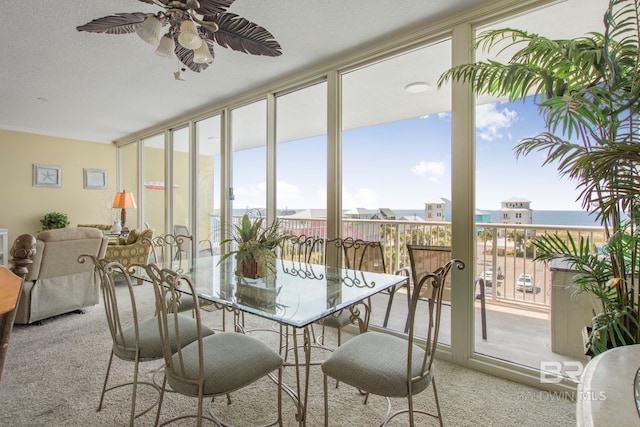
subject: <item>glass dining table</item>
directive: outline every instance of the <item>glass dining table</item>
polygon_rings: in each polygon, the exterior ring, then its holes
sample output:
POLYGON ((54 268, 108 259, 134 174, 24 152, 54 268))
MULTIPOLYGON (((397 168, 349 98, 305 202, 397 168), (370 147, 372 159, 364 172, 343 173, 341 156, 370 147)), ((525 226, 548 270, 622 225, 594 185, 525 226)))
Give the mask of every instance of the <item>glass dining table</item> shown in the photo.
MULTIPOLYGON (((293 329, 294 333, 289 334, 294 343, 285 350, 294 352, 294 362, 285 364, 296 368, 296 390, 287 386, 285 391, 297 402, 297 419, 300 425, 305 425, 305 415, 308 398, 309 371, 311 364, 311 350, 316 344, 312 338, 311 325, 343 310, 349 310, 353 323, 358 325, 362 332, 368 325, 369 307, 366 301, 375 294, 404 282, 407 277, 325 266, 278 259, 276 263, 276 273, 272 278, 250 279, 235 274, 235 261, 232 256, 221 263, 219 255, 172 262, 162 266, 188 276, 192 281, 200 299, 235 313, 237 318, 244 313, 249 313, 293 329), (303 337, 302 346, 298 344, 298 334, 295 330, 300 330, 303 337), (303 349, 304 362, 300 363, 299 347, 303 349), (304 375, 304 386, 300 375, 304 375)), ((133 276, 143 280, 150 280, 142 273, 134 273, 133 276)))

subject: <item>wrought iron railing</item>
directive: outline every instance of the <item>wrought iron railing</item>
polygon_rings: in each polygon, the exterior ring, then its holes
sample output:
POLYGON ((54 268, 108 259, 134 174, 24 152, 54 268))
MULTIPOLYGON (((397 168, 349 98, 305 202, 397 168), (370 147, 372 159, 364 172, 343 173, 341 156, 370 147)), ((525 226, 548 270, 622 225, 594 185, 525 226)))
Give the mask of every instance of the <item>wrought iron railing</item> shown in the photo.
MULTIPOLYGON (((476 223, 476 263, 469 263, 475 267, 474 277, 483 279, 486 284, 486 298, 490 303, 523 306, 543 311, 548 310, 550 304, 551 286, 551 274, 547 265, 533 260, 535 253, 530 241, 537 236, 544 234, 565 236, 570 232, 574 238, 589 237, 596 247, 604 242, 604 231, 602 227, 476 223)), ((451 222, 347 219, 343 217, 342 236, 371 241, 380 241, 384 243, 387 269, 390 272, 409 267, 409 259, 406 247, 406 243, 440 246, 451 246, 451 222)), ((280 218, 283 231, 292 234, 326 238, 326 219, 316 218, 292 218, 284 216, 280 218)), ((323 254, 319 253, 317 259, 321 261, 323 254)), ((219 242, 214 242, 213 247, 217 248, 219 242)))

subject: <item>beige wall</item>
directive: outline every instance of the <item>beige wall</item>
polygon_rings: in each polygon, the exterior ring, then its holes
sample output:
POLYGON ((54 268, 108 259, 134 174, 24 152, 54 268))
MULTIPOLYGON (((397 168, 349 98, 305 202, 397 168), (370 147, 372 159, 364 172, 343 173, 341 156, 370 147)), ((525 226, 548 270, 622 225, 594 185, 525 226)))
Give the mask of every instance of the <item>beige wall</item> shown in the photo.
POLYGON ((116 189, 117 148, 112 144, 104 144, 4 130, 0 130, 0 155, 2 159, 0 170, 0 228, 8 228, 10 245, 18 235, 25 233, 34 234, 41 230, 40 218, 45 214, 52 211, 67 213, 72 226, 82 223, 105 223, 120 213, 110 208, 116 189), (32 169, 34 164, 62 166, 62 188, 32 187, 32 169), (83 188, 83 168, 105 169, 108 173, 108 188, 104 190, 91 190, 83 188))

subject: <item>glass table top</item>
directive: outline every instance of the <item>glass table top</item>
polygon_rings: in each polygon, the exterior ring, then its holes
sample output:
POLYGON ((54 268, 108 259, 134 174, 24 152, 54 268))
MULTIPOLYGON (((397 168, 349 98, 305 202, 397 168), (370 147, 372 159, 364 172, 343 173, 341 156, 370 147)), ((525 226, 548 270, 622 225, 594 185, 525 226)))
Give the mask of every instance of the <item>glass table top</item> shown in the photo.
MULTIPOLYGON (((277 271, 275 277, 268 279, 249 279, 235 274, 235 261, 232 256, 219 264, 219 256, 197 258, 189 261, 174 262, 171 266, 164 266, 190 277, 200 298, 231 307, 285 324, 299 328, 304 327, 320 319, 404 281, 408 277, 337 268, 314 264, 277 260, 277 271)), ((139 272, 132 275, 147 281, 149 279, 139 272)))

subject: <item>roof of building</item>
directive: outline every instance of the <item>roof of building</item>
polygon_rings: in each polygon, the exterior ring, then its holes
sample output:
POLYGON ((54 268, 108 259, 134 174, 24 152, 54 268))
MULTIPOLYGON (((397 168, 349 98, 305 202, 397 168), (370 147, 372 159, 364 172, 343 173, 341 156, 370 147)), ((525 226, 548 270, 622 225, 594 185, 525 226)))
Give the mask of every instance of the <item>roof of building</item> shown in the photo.
POLYGON ((436 199, 432 199, 425 202, 425 204, 449 204, 452 202, 448 199, 444 198, 434 198, 436 199))
POLYGON ((509 203, 518 202, 531 203, 531 201, 524 198, 518 197, 512 197, 508 199, 502 201, 502 203, 509 203))
POLYGON ((306 219, 313 218, 322 219, 326 219, 327 215, 326 209, 306 209, 287 216, 287 218, 299 218, 306 219))

